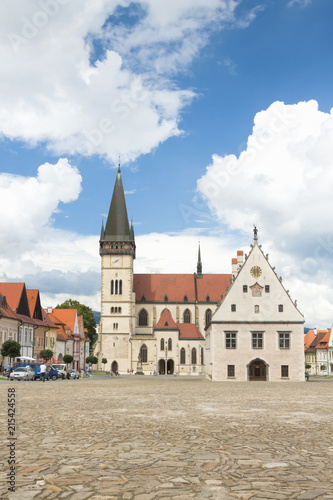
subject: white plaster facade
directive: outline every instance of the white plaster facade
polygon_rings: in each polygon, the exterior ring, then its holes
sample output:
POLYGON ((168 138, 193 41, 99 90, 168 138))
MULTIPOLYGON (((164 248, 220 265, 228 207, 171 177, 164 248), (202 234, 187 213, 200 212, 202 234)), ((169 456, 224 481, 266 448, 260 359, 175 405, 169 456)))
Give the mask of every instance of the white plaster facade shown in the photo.
POLYGON ((304 319, 276 274, 255 239, 255 243, 250 253, 236 275, 233 283, 221 304, 213 314, 212 321, 206 332, 206 374, 214 381, 234 380, 239 381, 256 380, 279 381, 283 380, 298 381, 304 381, 304 319))

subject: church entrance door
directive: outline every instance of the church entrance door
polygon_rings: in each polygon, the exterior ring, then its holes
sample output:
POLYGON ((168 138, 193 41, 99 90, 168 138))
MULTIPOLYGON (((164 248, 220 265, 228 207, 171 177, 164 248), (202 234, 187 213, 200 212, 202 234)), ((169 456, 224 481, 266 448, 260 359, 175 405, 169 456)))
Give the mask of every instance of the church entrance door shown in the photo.
POLYGON ((170 375, 174 373, 174 361, 171 359, 170 358, 167 362, 167 374, 171 374, 170 375))
POLYGON ((257 359, 253 361, 252 361, 249 366, 249 380, 252 381, 266 381, 267 379, 267 370, 266 365, 262 360, 258 359, 257 359))
POLYGON ((114 360, 111 366, 111 370, 114 374, 115 373, 118 371, 118 363, 115 361, 114 360))
POLYGON ((158 370, 160 375, 165 375, 165 361, 164 359, 160 359, 158 365, 158 370))

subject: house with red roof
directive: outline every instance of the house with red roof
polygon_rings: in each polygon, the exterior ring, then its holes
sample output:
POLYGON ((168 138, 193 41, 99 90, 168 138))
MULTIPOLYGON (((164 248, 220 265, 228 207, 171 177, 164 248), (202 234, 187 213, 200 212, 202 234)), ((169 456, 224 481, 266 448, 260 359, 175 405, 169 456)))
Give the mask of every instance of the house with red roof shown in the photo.
POLYGON ((35 331, 38 325, 35 319, 31 317, 26 287, 24 283, 14 283, 0 283, 0 295, 6 298, 6 302, 9 307, 15 314, 16 318, 19 322, 17 338, 15 339, 21 344, 21 356, 32 358, 34 353, 35 331))
POLYGON ((45 341, 46 333, 49 329, 48 323, 44 321, 43 312, 41 305, 40 297, 38 289, 27 289, 27 295, 29 307, 30 315, 35 321, 34 340, 34 344, 33 357, 38 361, 42 359, 41 354, 40 356, 41 351, 45 349, 45 341))
POLYGON ((80 336, 77 309, 63 309, 57 308, 52 310, 52 314, 56 317, 59 324, 59 320, 65 332, 66 337, 66 350, 65 354, 73 355, 73 366, 76 370, 80 370, 80 336))
POLYGON ((107 367, 113 371, 151 374, 156 372, 162 375, 196 375, 205 373, 211 380, 304 380, 304 357, 303 330, 304 318, 293 301, 258 244, 257 229, 249 256, 244 259, 244 252, 240 250, 232 261, 231 274, 203 274, 200 244, 196 269, 193 274, 134 274, 134 263, 136 248, 133 226, 129 224, 120 168, 117 174, 106 225, 102 224, 100 239, 101 273, 101 319, 95 353, 98 358, 98 367, 102 369, 102 359, 107 358, 107 367))
MULTIPOLYGON (((7 302, 6 297, 0 294, 0 352, 4 341, 11 340, 18 341, 18 329, 21 323, 20 320, 16 314, 11 308, 7 302)), ((0 354, 0 361, 2 368, 10 363, 10 359, 4 356, 4 360, 0 354)))

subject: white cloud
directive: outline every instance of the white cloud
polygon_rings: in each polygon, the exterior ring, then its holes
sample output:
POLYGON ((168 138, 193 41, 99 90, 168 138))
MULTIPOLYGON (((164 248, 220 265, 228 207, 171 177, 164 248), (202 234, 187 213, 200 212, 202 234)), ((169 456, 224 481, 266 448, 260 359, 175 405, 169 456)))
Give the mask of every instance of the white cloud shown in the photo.
POLYGON ((311 0, 290 0, 287 5, 289 7, 293 7, 295 5, 299 5, 301 7, 305 7, 309 5, 313 1, 311 0))
POLYGON ((26 177, 4 173, 0 173, 0 199, 5 211, 0 219, 0 243, 3 253, 9 247, 13 247, 17 242, 30 241, 44 237, 42 232, 46 228, 53 213, 58 209, 59 203, 68 203, 77 199, 81 190, 81 176, 76 168, 69 165, 67 159, 60 159, 55 165, 47 163, 40 166, 36 177, 26 177))
POLYGON ((57 155, 78 154, 89 156, 97 154, 116 162, 120 154, 123 162, 135 159, 139 155, 149 152, 170 137, 180 135, 179 121, 182 109, 195 97, 191 90, 177 88, 170 79, 175 72, 182 71, 189 65, 207 40, 212 30, 221 28, 225 23, 237 23, 235 12, 238 3, 234 0, 174 0, 167 2, 160 0, 140 0, 132 4, 129 0, 32 0, 28 2, 24 0, 4 0, 0 5, 0 54, 2 65, 2 77, 0 83, 0 134, 11 139, 20 139, 32 145, 43 142, 57 155))
POLYGON ((212 164, 207 167, 207 172, 198 182, 198 189, 206 198, 212 213, 230 229, 249 234, 254 224, 258 226, 260 239, 266 250, 271 252, 282 276, 298 290, 300 295, 296 297, 290 285, 291 294, 299 301, 301 310, 308 321, 329 323, 333 317, 333 307, 329 305, 333 290, 332 276, 333 232, 332 206, 333 164, 333 114, 319 112, 317 102, 312 101, 289 105, 276 101, 266 110, 256 114, 252 134, 248 137, 247 148, 238 157, 231 155, 223 157, 214 154, 212 164), (317 292, 311 294, 311 301, 304 287, 317 292), (316 307, 320 302, 321 308, 316 307))

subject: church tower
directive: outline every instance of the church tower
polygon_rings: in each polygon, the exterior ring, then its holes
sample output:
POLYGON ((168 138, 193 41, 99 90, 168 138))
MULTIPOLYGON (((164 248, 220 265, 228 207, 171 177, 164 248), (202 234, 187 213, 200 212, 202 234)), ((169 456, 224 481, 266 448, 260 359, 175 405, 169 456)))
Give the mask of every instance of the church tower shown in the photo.
POLYGON ((129 339, 135 328, 135 298, 133 290, 133 263, 135 256, 135 243, 133 226, 129 224, 120 168, 119 165, 106 225, 102 224, 100 239, 101 273, 101 323, 100 330, 99 363, 103 357, 107 359, 107 368, 113 371, 127 372, 130 365, 130 344, 129 339))

